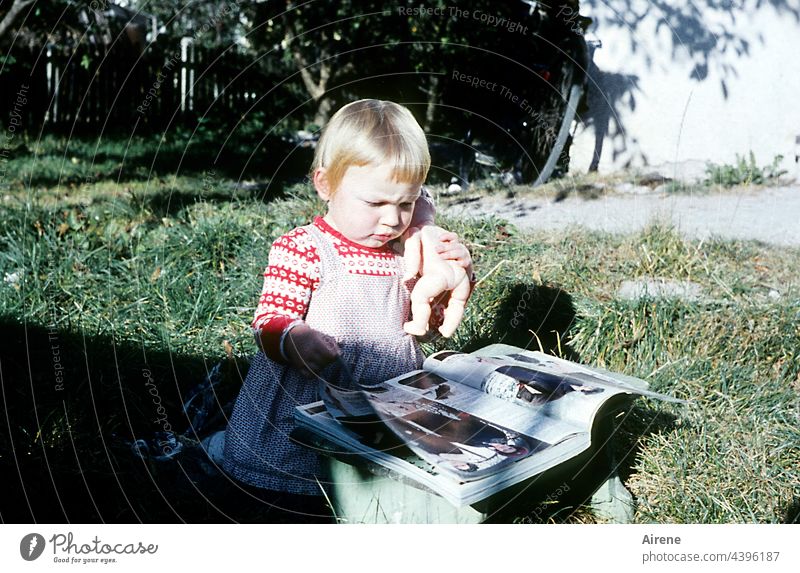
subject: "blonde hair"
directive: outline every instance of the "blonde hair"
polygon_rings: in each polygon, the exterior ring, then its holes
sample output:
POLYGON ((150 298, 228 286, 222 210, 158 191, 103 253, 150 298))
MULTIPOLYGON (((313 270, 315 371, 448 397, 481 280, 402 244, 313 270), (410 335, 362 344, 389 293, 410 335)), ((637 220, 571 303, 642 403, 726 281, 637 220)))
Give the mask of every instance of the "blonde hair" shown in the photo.
POLYGON ((335 193, 349 166, 381 165, 389 162, 393 166, 392 175, 395 181, 403 183, 423 183, 427 176, 431 162, 425 134, 409 110, 393 102, 370 99, 364 99, 347 104, 337 111, 323 130, 316 148, 311 170, 312 175, 319 168, 325 168, 331 193, 335 193))

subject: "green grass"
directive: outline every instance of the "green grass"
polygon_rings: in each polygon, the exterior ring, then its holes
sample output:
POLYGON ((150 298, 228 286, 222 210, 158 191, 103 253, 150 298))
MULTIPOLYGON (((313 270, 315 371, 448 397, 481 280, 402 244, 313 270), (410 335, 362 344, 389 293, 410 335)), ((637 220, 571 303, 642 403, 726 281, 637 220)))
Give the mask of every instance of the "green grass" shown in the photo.
MULTIPOLYGON (((308 221, 322 206, 303 185, 290 189, 290 196, 266 202, 224 178, 199 175, 113 183, 106 179, 64 187, 13 185, 0 204, 0 316, 4 320, 3 385, 10 434, 0 439, 0 466, 10 477, 19 462, 34 484, 52 489, 41 469, 45 466, 79 490, 84 478, 92 489, 116 492, 115 479, 133 499, 114 512, 73 509, 85 519, 174 520, 175 511, 194 520, 215 519, 198 510, 190 487, 170 500, 175 508, 166 509, 152 482, 167 479, 165 470, 136 463, 122 442, 153 431, 153 400, 143 387, 141 369, 145 363, 156 375, 173 427, 181 426, 180 398, 214 363, 228 359, 230 394, 234 394, 254 345, 248 328, 271 241, 282 232, 308 221), (71 350, 64 392, 53 390, 50 331, 71 350)), ((623 237, 575 231, 562 234, 522 233, 500 219, 469 221, 443 218, 439 224, 458 232, 472 250, 481 282, 468 307, 465 321, 453 340, 427 344, 426 351, 444 347, 471 350, 496 341, 539 348, 579 361, 648 379, 654 389, 692 401, 688 408, 640 399, 623 419, 613 442, 621 475, 637 500, 637 522, 778 522, 796 519, 800 490, 800 356, 800 252, 745 242, 696 242, 684 240, 668 227, 654 226, 637 236, 623 237), (620 300, 615 291, 623 280, 657 276, 701 284, 703 295, 698 301, 620 300)), ((557 520, 592 521, 584 512, 567 516, 557 520)))
POLYGON ((9 162, 8 183, 15 186, 61 186, 62 191, 88 182, 108 180, 146 180, 154 174, 177 172, 181 156, 185 153, 192 159, 191 149, 186 138, 171 136, 140 136, 130 139, 112 137, 93 139, 61 137, 47 134, 39 140, 25 135, 9 153, 13 160, 9 162))
POLYGON ((282 131, 265 134, 262 126, 249 123, 232 132, 220 128, 213 130, 201 127, 194 131, 182 128, 158 134, 137 133, 127 137, 112 134, 94 138, 70 137, 48 134, 38 138, 24 133, 15 138, 6 152, 9 162, 3 166, 5 171, 0 188, 19 191, 25 188, 54 188, 63 193, 68 193, 81 186, 95 182, 133 183, 185 175, 202 178, 204 172, 213 171, 218 176, 239 180, 276 178, 281 181, 296 180, 298 172, 302 176, 310 161, 309 150, 299 149, 281 139, 282 131))

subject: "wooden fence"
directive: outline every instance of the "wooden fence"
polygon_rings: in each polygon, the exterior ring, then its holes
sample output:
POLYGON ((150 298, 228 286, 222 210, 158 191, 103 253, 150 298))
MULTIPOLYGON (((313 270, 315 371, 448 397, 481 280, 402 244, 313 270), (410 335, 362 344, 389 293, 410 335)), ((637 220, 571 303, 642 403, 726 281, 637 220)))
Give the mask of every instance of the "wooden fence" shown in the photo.
POLYGON ((43 126, 49 131, 96 131, 120 128, 128 132, 138 122, 139 129, 162 130, 170 126, 193 123, 206 114, 245 114, 252 106, 274 110, 274 98, 269 101, 260 99, 275 82, 270 76, 270 62, 258 62, 234 49, 211 49, 194 46, 185 41, 152 45, 141 55, 128 46, 113 47, 81 46, 75 47, 48 45, 39 49, 17 50, 12 54, 16 61, 0 78, 0 111, 4 123, 13 112, 19 115, 21 124, 30 132, 43 126), (19 92, 24 94, 25 104, 20 106, 19 92))

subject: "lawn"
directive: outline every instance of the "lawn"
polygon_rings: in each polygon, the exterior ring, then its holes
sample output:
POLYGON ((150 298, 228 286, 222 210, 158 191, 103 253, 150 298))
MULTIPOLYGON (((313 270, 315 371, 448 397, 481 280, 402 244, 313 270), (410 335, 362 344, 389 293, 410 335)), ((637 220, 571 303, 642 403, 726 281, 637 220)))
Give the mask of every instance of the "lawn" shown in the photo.
MULTIPOLYGON (((2 521, 217 521, 258 519, 256 514, 223 514, 210 493, 194 477, 202 460, 156 462, 133 455, 130 442, 163 431, 182 433, 190 426, 181 401, 220 362, 219 403, 224 404, 235 396, 254 346, 248 326, 269 247, 275 236, 310 219, 321 207, 305 185, 290 186, 280 198, 265 199, 263 187, 238 185, 222 170, 140 173, 120 178, 118 160, 111 152, 98 173, 83 167, 87 154, 71 156, 54 144, 36 158, 31 152, 9 162, 10 181, 0 197, 0 319, 3 323, 0 357, 4 427, 0 440, 0 468, 7 491, 0 505, 2 521)), ((646 379, 655 390, 690 400, 686 407, 640 399, 622 418, 612 444, 621 477, 635 497, 637 523, 768 523, 796 521, 800 512, 800 251, 746 242, 686 241, 669 228, 655 225, 639 236, 613 236, 575 230, 564 234, 522 233, 505 221, 491 218, 480 221, 444 219, 439 223, 458 232, 473 252, 480 282, 458 334, 450 341, 427 345, 427 351, 445 347, 469 351, 496 341, 527 346, 646 379), (702 288, 696 299, 624 299, 616 292, 622 281, 646 277, 692 281, 702 288)), ((567 499, 545 520, 595 521, 590 511, 567 499)))

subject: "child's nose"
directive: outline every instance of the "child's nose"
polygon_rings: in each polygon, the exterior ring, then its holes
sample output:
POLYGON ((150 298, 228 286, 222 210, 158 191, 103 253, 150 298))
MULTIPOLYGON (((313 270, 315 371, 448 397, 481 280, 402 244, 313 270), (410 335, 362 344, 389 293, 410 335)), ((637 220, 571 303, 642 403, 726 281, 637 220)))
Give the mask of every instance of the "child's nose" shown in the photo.
POLYGON ((400 224, 401 220, 401 211, 399 207, 391 205, 386 205, 381 218, 381 223, 389 227, 396 227, 400 224))

